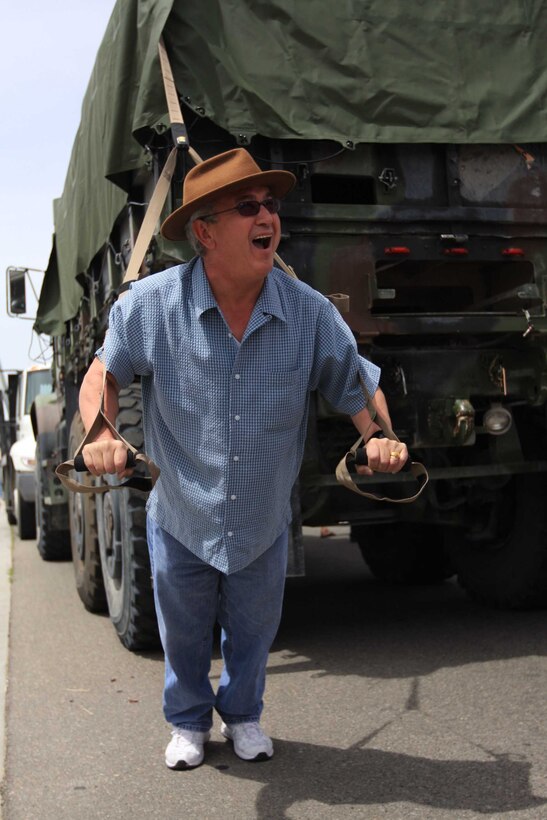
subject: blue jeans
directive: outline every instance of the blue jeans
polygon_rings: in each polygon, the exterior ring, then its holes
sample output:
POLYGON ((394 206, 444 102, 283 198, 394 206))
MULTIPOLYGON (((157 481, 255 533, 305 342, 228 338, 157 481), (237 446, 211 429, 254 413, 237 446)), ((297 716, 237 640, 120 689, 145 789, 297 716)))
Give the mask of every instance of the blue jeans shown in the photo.
POLYGON ((207 731, 212 727, 213 707, 226 723, 258 721, 262 712, 268 654, 280 623, 286 570, 288 535, 287 530, 257 559, 241 571, 226 575, 202 561, 148 517, 147 530, 154 585, 155 602, 160 634, 165 654, 165 681, 163 705, 166 720, 175 726, 194 731, 207 731), (214 627, 217 620, 221 627, 221 648, 224 665, 216 696, 209 680, 214 627))

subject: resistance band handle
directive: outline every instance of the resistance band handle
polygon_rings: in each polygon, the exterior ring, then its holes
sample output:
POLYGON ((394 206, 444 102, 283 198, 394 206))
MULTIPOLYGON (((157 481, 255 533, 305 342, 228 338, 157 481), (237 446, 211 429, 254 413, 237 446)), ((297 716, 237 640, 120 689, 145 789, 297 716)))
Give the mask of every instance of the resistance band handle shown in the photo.
MULTIPOLYGON (((73 467, 76 472, 88 472, 84 459, 83 455, 80 453, 74 457, 74 467, 73 467)), ((136 461, 135 454, 131 450, 127 450, 127 457, 125 467, 124 469, 133 469, 136 465, 136 461)))
POLYGON ((144 492, 150 492, 160 475, 160 468, 144 453, 138 452, 115 428, 103 411, 104 390, 106 379, 106 369, 103 378, 103 387, 101 395, 101 404, 94 421, 83 440, 77 449, 73 459, 64 462, 56 467, 55 474, 67 490, 74 492, 89 494, 104 493, 125 488, 132 488, 144 492), (86 479, 74 480, 69 473, 74 470, 79 473, 88 472, 82 454, 82 450, 87 443, 93 441, 95 436, 105 425, 112 433, 114 437, 125 445, 127 451, 126 468, 131 469, 141 463, 145 466, 149 474, 148 476, 132 475, 120 484, 112 484, 101 480, 98 484, 96 480, 90 483, 86 479))
MULTIPOLYGON (((353 477, 355 464, 366 464, 366 454, 361 446, 363 438, 361 437, 342 458, 337 466, 335 474, 338 482, 348 489, 373 501, 379 501, 400 504, 413 502, 421 495, 429 481, 429 476, 426 468, 421 463, 408 460, 402 468, 401 472, 408 470, 418 482, 418 489, 412 496, 401 498, 392 498, 361 490, 356 484, 353 477)), ((368 480, 373 481, 373 476, 368 480)), ((392 474, 394 479, 396 474, 392 474)))

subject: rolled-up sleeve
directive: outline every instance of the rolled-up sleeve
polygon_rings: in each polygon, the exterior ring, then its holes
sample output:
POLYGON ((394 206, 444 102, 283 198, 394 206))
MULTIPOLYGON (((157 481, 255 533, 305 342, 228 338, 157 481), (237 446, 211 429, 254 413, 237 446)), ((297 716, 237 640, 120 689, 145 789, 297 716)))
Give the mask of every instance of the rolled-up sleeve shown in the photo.
POLYGON ((339 411, 353 416, 365 408, 367 401, 359 376, 363 379, 369 396, 373 396, 379 384, 380 372, 379 368, 359 355, 356 342, 349 328, 333 305, 326 302, 317 323, 314 363, 311 381, 311 388, 316 389, 339 411))

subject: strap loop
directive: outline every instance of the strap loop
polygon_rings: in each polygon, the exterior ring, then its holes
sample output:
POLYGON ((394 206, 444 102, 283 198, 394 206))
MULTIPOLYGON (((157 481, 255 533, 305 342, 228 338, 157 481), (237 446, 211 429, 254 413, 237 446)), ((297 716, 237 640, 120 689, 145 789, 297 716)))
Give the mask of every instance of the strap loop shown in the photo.
POLYGON ((146 492, 151 491, 160 475, 160 468, 145 454, 140 452, 121 435, 107 417, 104 411, 107 372, 104 366, 103 371, 103 378, 99 409, 93 423, 75 452, 73 458, 57 466, 55 473, 67 490, 84 494, 95 493, 105 493, 115 489, 131 488, 146 492), (92 442, 105 425, 112 433, 114 438, 122 442, 129 452, 133 454, 135 461, 143 463, 148 470, 150 476, 132 476, 120 484, 112 484, 103 482, 97 485, 86 485, 69 477, 69 473, 74 469, 74 462, 82 452, 85 445, 92 442))
MULTIPOLYGON (((361 435, 351 448, 342 458, 336 468, 335 475, 338 482, 348 489, 360 495, 375 501, 381 501, 399 504, 413 502, 421 495, 429 481, 429 477, 426 467, 419 462, 410 462, 410 471, 416 480, 420 481, 420 486, 417 492, 412 496, 399 499, 389 497, 363 491, 355 483, 349 471, 348 464, 356 461, 356 452, 365 440, 361 435)), ((400 441, 388 421, 379 411, 367 388, 361 372, 359 373, 359 381, 368 406, 371 418, 381 429, 385 437, 391 440, 400 441)))
POLYGON ((348 463, 356 462, 356 452, 363 442, 363 437, 361 436, 344 456, 337 465, 335 473, 337 481, 346 488, 362 496, 370 499, 376 501, 388 502, 398 504, 414 502, 422 493, 429 480, 429 476, 427 470, 424 465, 418 462, 410 462, 410 471, 413 476, 420 484, 418 491, 411 496, 398 499, 361 490, 355 483, 349 471, 348 463))

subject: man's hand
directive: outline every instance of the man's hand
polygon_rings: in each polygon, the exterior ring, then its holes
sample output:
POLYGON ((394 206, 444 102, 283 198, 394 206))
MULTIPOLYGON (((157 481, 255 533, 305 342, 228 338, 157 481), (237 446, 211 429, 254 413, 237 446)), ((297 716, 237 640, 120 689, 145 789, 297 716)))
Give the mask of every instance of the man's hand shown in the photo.
POLYGON ((125 469, 127 458, 127 447, 120 441, 111 437, 106 437, 85 445, 82 451, 83 457, 87 468, 90 473, 95 476, 100 476, 106 474, 117 474, 118 478, 122 479, 133 474, 133 469, 125 469))
POLYGON ((401 442, 385 438, 371 438, 365 445, 367 456, 368 466, 360 465, 356 465, 355 469, 358 474, 372 476, 374 472, 395 473, 399 471, 408 459, 408 451, 406 445, 401 442))
MULTIPOLYGON (((385 438, 370 438, 374 434, 373 430, 380 431, 381 425, 372 418, 367 407, 351 417, 352 421, 361 435, 366 441, 365 448, 367 456, 368 466, 360 465, 355 465, 356 473, 371 476, 374 472, 395 473, 400 470, 408 459, 408 451, 406 445, 398 441, 385 438)), ((377 388, 373 398, 377 409, 378 415, 391 426, 391 422, 385 397, 381 389, 377 388)))
MULTIPOLYGON (((82 455, 87 469, 93 476, 100 476, 106 474, 117 474, 120 479, 128 477, 133 473, 132 469, 125 470, 127 458, 127 448, 123 443, 114 437, 110 429, 105 424, 93 442, 85 445, 82 451, 82 455)), ((97 414, 97 409, 100 405, 103 386, 104 367, 99 359, 95 357, 84 378, 79 397, 79 405, 82 418, 86 431, 90 430, 97 414)), ((104 411, 110 422, 114 425, 118 411, 118 396, 119 388, 115 379, 109 372, 106 381, 104 397, 105 406, 104 411)))

